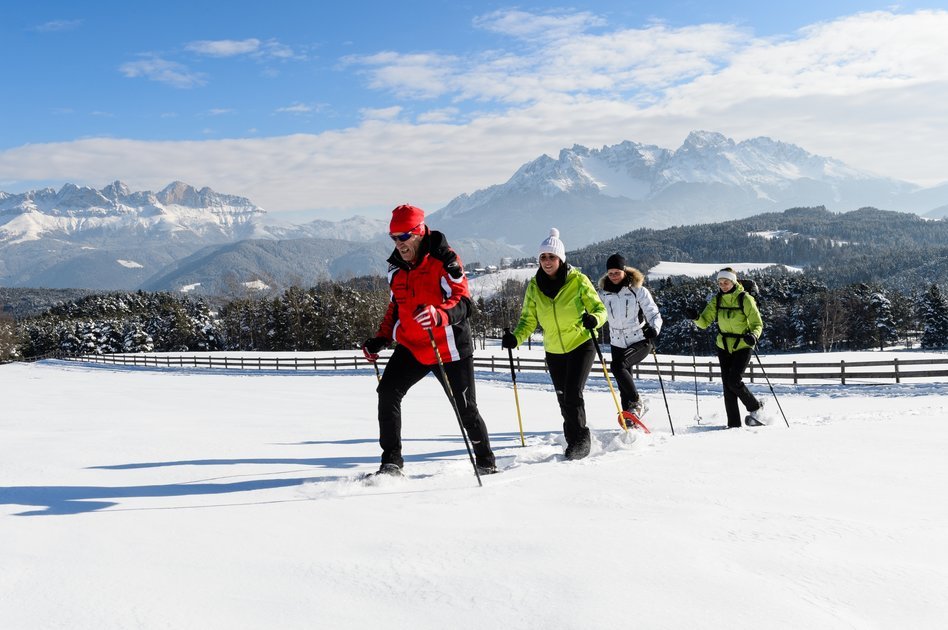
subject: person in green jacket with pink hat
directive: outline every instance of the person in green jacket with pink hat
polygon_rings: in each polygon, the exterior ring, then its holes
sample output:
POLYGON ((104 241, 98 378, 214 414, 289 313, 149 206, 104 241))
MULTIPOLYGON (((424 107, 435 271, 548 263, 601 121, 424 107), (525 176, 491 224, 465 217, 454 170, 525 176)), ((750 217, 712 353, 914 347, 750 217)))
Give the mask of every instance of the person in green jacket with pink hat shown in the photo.
POLYGON ((564 456, 569 460, 582 459, 588 455, 590 448, 590 435, 586 420, 583 391, 595 357, 594 337, 597 329, 605 323, 607 316, 606 309, 590 279, 578 270, 566 264, 565 247, 556 228, 551 228, 549 237, 540 244, 538 259, 540 269, 527 285, 520 319, 515 329, 504 334, 501 345, 505 348, 515 348, 526 340, 538 326, 542 329, 546 362, 554 385, 563 420, 563 429, 567 445, 564 456))

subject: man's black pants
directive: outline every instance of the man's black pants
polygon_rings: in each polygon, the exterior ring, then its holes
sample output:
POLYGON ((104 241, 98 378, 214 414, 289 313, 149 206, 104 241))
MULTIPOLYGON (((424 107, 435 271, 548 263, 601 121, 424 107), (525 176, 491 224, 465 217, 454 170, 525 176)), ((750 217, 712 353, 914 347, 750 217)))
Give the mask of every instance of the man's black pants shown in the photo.
MULTIPOLYGON (((385 368, 378 386, 378 413, 382 454, 381 462, 403 466, 401 435, 401 401, 411 387, 432 371, 444 387, 442 374, 438 365, 427 365, 420 363, 404 346, 398 345, 385 368)), ((472 445, 477 464, 483 466, 493 466, 495 462, 490 446, 486 425, 479 413, 476 402, 474 379, 473 357, 443 364, 460 413, 461 419, 472 445)))

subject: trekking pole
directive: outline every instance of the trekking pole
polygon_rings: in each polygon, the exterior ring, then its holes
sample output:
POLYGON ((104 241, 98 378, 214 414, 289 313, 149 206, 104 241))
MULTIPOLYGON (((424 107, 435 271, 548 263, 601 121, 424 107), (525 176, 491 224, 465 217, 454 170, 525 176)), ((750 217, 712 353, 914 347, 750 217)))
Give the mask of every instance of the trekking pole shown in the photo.
POLYGON ((377 381, 380 383, 381 379, 381 375, 378 367, 377 362, 373 362, 373 366, 377 377, 377 381))
POLYGON ((629 429, 626 423, 622 408, 612 384, 601 349, 599 346, 595 331, 590 329, 590 332, 603 372, 605 378, 617 409, 617 418, 622 429, 627 432, 629 429))
POLYGON ((783 411, 778 398, 760 359, 755 346, 752 346, 755 358, 757 358, 758 364, 767 381, 770 390, 774 397, 779 410, 788 428, 790 427, 789 423, 786 416, 783 411))
POLYGON ((464 428, 457 402, 449 382, 444 364, 431 329, 427 329, 428 335, 438 363, 443 381, 444 387, 454 410, 465 445, 479 486, 482 487, 482 482, 476 465, 471 446, 469 442, 467 434, 464 428))
MULTIPOLYGON (((516 407, 522 447, 525 447, 525 442, 523 430, 522 421, 517 385, 516 376, 513 357, 512 348, 508 348, 508 353, 511 375, 515 397, 515 403, 516 407)), ((510 332, 509 328, 505 328, 504 330, 505 334, 510 332)))
POLYGON ((655 362, 657 374, 666 408, 667 413, 672 434, 674 437, 675 432, 668 402, 664 387, 657 355, 657 354, 653 345, 652 353, 655 362))
POLYGON ((690 338, 693 361, 693 370, 695 394, 696 412, 695 419, 700 426, 702 419, 700 413, 698 394, 698 384, 697 373, 696 358, 694 340, 694 329, 693 325, 690 329, 690 338))

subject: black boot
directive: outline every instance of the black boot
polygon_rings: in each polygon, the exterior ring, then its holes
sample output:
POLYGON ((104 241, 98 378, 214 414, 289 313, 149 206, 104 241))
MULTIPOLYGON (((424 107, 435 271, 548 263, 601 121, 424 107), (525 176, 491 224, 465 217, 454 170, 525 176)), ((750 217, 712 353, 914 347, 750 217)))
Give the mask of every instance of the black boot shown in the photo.
POLYGON ((475 464, 480 475, 493 474, 497 472, 495 457, 487 441, 483 440, 478 442, 472 442, 473 449, 475 457, 475 464))
POLYGON ((590 453, 590 438, 588 429, 586 429, 584 435, 583 435, 575 441, 567 446, 564 454, 566 460, 577 460, 585 458, 590 453))
POLYGON ((398 477, 403 476, 402 468, 396 464, 392 463, 383 463, 375 474, 376 475, 385 475, 389 476, 398 477))

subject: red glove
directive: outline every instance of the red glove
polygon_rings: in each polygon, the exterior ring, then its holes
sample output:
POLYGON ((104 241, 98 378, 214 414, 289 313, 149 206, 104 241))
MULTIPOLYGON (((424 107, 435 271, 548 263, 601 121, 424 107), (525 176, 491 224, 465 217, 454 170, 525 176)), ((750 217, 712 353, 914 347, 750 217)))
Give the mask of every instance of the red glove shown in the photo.
POLYGON ((443 311, 431 305, 421 306, 415 311, 414 319, 420 326, 426 330, 436 326, 440 326, 445 317, 443 311))

